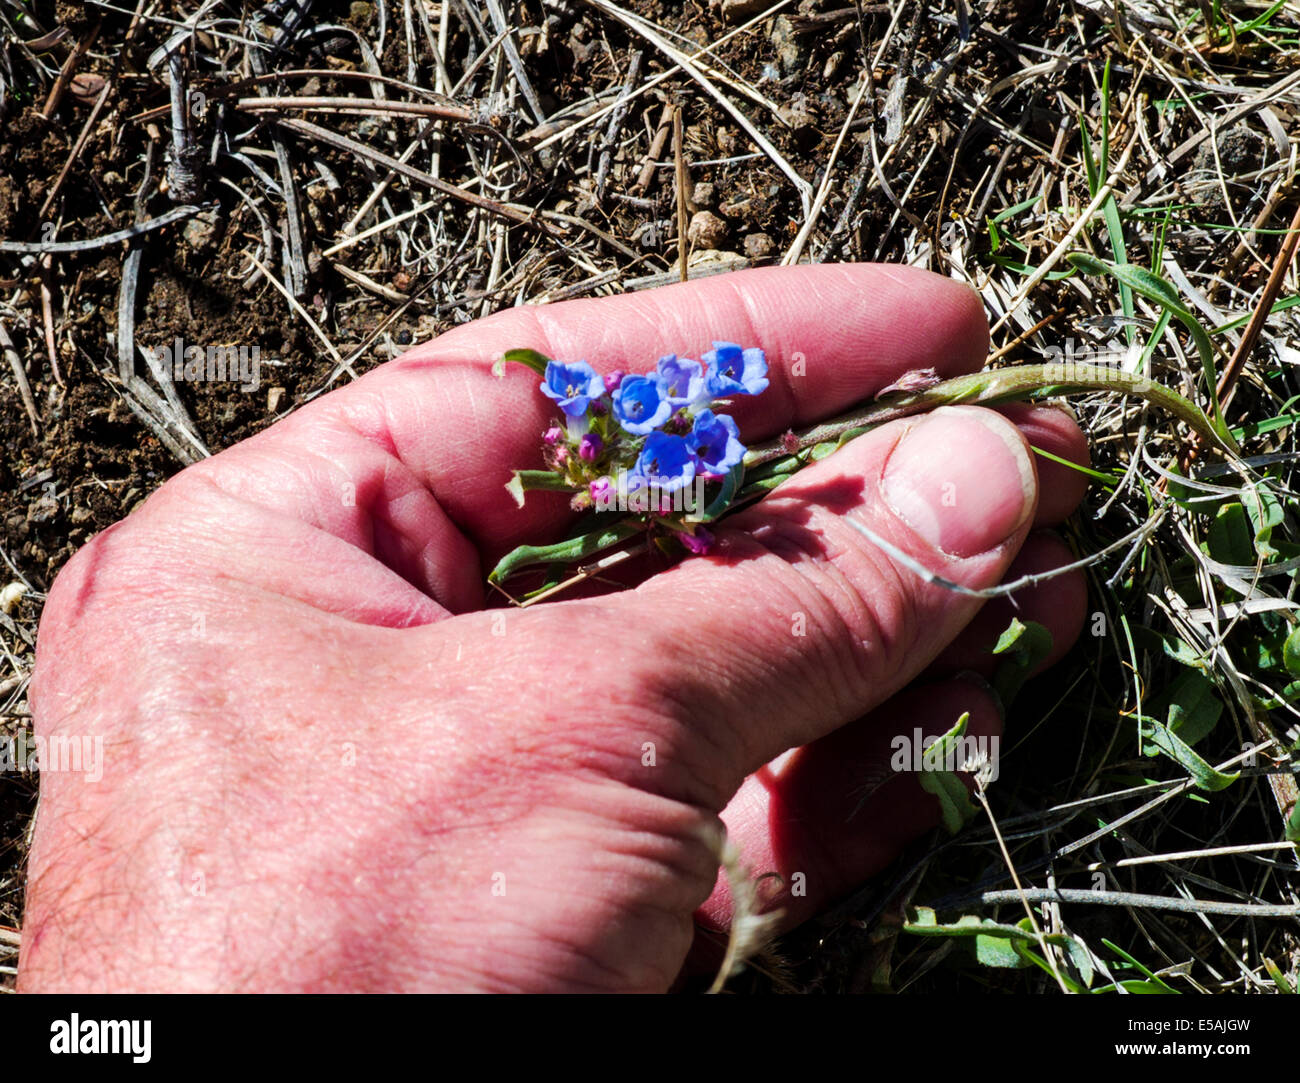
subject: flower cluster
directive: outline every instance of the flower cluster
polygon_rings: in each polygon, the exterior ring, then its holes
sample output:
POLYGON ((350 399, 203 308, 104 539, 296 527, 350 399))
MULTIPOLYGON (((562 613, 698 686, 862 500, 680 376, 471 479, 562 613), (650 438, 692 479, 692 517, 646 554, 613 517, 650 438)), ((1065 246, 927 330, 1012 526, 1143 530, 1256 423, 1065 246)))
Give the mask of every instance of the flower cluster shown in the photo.
MULTIPOLYGON (((746 452, 734 419, 713 409, 729 396, 760 394, 768 385, 766 360, 762 350, 716 341, 698 362, 672 354, 659 358, 654 371, 644 375, 613 372, 601 378, 587 362, 547 362, 541 389, 562 411, 564 424, 552 426, 544 435, 547 465, 574 495, 574 509, 619 510, 662 516, 701 510, 689 498, 702 492, 704 484, 722 480, 740 464, 746 452)), ((691 534, 682 539, 693 550, 691 534)))

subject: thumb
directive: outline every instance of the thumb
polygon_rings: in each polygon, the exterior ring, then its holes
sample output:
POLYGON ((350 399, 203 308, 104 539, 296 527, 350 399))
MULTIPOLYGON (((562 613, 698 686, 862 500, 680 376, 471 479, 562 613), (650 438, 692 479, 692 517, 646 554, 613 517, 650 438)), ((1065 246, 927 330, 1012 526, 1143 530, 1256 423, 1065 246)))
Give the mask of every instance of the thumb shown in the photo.
POLYGON ((914 679, 974 616, 982 602, 927 580, 895 560, 850 523, 856 520, 934 573, 975 590, 997 584, 1028 533, 1037 502, 1037 475, 1027 443, 1017 427, 995 412, 977 407, 948 407, 876 429, 800 473, 760 503, 719 528, 716 555, 688 560, 631 591, 605 598, 607 626, 630 638, 619 654, 641 658, 630 673, 673 722, 675 758, 699 800, 712 804, 729 799, 745 777, 789 748, 806 744, 861 716, 914 679))

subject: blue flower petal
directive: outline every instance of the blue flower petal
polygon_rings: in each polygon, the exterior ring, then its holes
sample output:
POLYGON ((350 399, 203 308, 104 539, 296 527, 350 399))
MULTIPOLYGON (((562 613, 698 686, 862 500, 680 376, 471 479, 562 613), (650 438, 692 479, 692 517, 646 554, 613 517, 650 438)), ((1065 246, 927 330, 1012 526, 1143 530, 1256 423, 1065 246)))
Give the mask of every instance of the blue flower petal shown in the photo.
POLYGON ((613 414, 623 428, 632 435, 647 435, 669 418, 674 408, 670 402, 662 396, 658 379, 645 376, 625 376, 613 394, 613 414))
POLYGON ((541 387, 542 393, 554 401, 568 417, 580 417, 586 413, 590 401, 600 396, 604 390, 604 383, 588 363, 580 361, 571 365, 549 360, 541 387))

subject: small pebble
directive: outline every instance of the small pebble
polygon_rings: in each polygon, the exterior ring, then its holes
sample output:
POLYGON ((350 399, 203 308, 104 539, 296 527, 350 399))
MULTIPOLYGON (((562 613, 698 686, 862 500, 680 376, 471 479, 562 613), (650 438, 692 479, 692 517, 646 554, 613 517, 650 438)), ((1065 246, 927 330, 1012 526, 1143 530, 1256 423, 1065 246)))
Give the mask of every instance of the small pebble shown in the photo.
POLYGON ((692 218, 688 227, 688 239, 697 249, 719 249, 727 233, 726 223, 709 211, 699 211, 692 218))
POLYGON ((772 5, 768 0, 720 0, 721 15, 724 20, 731 23, 739 23, 754 17, 772 5))
POLYGON ((104 87, 106 82, 103 77, 92 73, 79 73, 74 75, 69 85, 69 90, 72 96, 84 104, 91 104, 98 98, 104 87))

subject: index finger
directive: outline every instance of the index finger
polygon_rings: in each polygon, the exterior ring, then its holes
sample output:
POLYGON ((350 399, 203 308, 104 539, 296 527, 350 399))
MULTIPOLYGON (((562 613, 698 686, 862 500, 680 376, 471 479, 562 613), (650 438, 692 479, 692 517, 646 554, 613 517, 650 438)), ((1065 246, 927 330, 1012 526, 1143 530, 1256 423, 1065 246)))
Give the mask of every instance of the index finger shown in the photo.
POLYGON ((946 378, 979 369, 986 355, 989 332, 975 292, 937 275, 906 267, 843 264, 745 271, 637 294, 512 309, 458 328, 305 407, 260 434, 182 472, 215 507, 211 517, 228 525, 238 519, 252 535, 278 538, 278 546, 261 545, 255 561, 236 545, 221 564, 316 605, 350 612, 405 581, 424 597, 405 596, 401 606, 424 613, 431 598, 453 614, 482 606, 485 570, 516 545, 544 543, 558 537, 574 517, 564 494, 533 493, 522 510, 504 489, 513 470, 541 467, 541 435, 556 415, 533 373, 512 365, 503 379, 492 376, 491 367, 508 349, 528 347, 560 360, 587 360, 599 371, 647 372, 665 352, 698 358, 717 339, 761 347, 768 358, 770 385, 759 397, 737 399, 734 414, 747 444, 843 411, 887 386, 906 370, 931 366, 946 378))
POLYGON ((717 339, 763 348, 769 364, 770 386, 760 397, 737 399, 732 410, 747 444, 828 417, 881 390, 910 368, 933 367, 945 378, 980 369, 987 355, 988 331, 979 297, 964 285, 911 267, 844 264, 750 270, 636 294, 511 309, 452 331, 410 352, 322 402, 320 407, 388 448, 425 483, 445 512, 490 561, 519 543, 544 541, 571 518, 565 498, 537 493, 521 511, 503 490, 513 471, 541 466, 541 434, 554 419, 554 407, 538 391, 536 376, 512 365, 503 379, 491 376, 490 367, 506 350, 527 346, 557 360, 586 360, 598 371, 647 372, 665 352, 697 358, 717 339))

